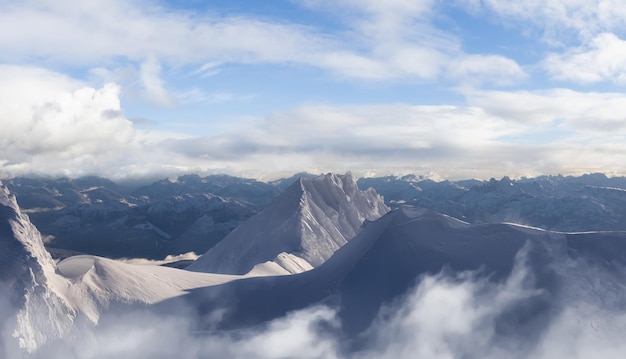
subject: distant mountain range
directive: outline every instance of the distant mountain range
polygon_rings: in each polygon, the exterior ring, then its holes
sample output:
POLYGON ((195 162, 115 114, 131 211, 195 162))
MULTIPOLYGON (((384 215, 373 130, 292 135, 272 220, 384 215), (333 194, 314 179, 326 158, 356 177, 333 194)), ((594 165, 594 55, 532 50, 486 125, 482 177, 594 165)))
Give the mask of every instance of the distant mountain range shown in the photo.
MULTIPOLYGON (((3 181, 9 190, 15 194, 22 209, 42 233, 47 247, 56 258, 82 253, 99 255, 112 258, 131 257, 161 259, 168 255, 190 252, 203 253, 214 246, 245 221, 266 208, 270 202, 301 177, 310 179, 318 176, 301 173, 292 177, 267 183, 249 179, 220 175, 202 177, 190 175, 160 180, 150 184, 134 187, 124 186, 104 178, 92 177, 69 179, 16 178, 3 181)), ((626 230, 626 177, 610 178, 602 174, 591 174, 578 177, 568 176, 546 176, 513 180, 507 177, 497 180, 434 181, 413 175, 357 179, 357 186, 362 189, 372 188, 383 197, 386 205, 392 209, 407 204, 435 210, 470 223, 488 223, 511 222, 555 231, 576 232, 607 230, 626 230)))
POLYGON ((545 176, 515 180, 505 177, 499 180, 480 181, 476 180, 437 182, 412 175, 400 177, 363 178, 358 181, 359 187, 364 188, 372 187, 385 198, 386 203, 393 208, 406 204, 427 208, 473 223, 489 223, 508 222, 527 225, 551 230, 572 232, 583 231, 614 230, 626 230, 626 177, 614 177, 610 178, 603 174, 590 174, 578 177, 570 176, 545 176))
POLYGON ((136 257, 159 259, 171 254, 178 254, 192 251, 203 253, 218 242, 237 226, 264 207, 281 192, 280 187, 273 184, 222 175, 203 177, 189 175, 171 179, 165 179, 137 188, 125 188, 109 180, 97 177, 88 177, 76 179, 42 179, 16 178, 4 181, 5 185, 15 194, 22 208, 44 235, 47 247, 51 248, 53 254, 63 257, 73 253, 89 253, 113 258, 136 257))

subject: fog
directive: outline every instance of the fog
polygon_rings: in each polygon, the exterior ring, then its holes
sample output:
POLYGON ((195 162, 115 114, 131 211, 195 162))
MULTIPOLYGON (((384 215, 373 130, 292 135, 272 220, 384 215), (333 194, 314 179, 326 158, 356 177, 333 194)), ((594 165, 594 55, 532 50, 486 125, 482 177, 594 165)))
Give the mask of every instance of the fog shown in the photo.
MULTIPOLYGON (((322 358, 371 359, 387 358, 622 358, 626 349, 623 334, 626 330, 626 314, 617 306, 605 306, 602 293, 609 292, 621 297, 625 289, 605 280, 615 273, 598 273, 598 269, 585 262, 568 259, 558 270, 576 284, 569 284, 558 294, 539 289, 531 271, 520 258, 506 281, 496 283, 482 272, 442 273, 419 278, 414 288, 402 297, 382 308, 377 318, 369 329, 356 338, 347 338, 342 332, 337 308, 319 305, 293 312, 284 317, 250 329, 225 332, 195 332, 193 315, 159 315, 148 309, 140 309, 122 314, 106 313, 101 317, 99 325, 77 324, 75 330, 63 339, 43 346, 30 356, 34 358, 83 358, 88 359, 120 357, 133 358, 322 358), (591 295, 567 290, 578 285, 585 272, 589 274, 583 281, 599 277, 591 295)), ((29 357, 16 350, 9 331, 5 324, 0 345, 7 359, 29 357)), ((9 302, 1 298, 1 308, 7 308, 9 302)))

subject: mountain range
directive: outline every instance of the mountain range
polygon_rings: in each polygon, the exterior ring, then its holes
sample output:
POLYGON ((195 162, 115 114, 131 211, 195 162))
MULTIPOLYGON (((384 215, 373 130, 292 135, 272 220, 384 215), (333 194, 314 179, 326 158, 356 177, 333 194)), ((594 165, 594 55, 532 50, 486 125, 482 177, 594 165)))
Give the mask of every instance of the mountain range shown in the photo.
POLYGON ((392 176, 377 178, 360 178, 357 184, 362 188, 373 188, 384 197, 387 204, 393 208, 406 204, 428 208, 473 223, 486 223, 509 222, 558 231, 569 231, 626 230, 626 177, 608 177, 603 174, 596 173, 580 176, 542 176, 534 178, 523 178, 515 180, 505 177, 499 180, 493 179, 486 181, 471 180, 459 181, 435 181, 413 175, 398 177, 392 176))
POLYGON ((224 237, 241 223, 266 206, 281 190, 275 185, 252 180, 220 175, 204 177, 189 175, 159 181, 136 188, 130 188, 99 177, 87 177, 76 179, 44 179, 16 178, 4 181, 6 186, 16 195, 24 212, 29 214, 32 221, 44 234, 46 245, 56 257, 65 257, 72 254, 87 253, 113 258, 130 257, 161 259, 167 256, 189 252, 203 253, 224 237))
MULTIPOLYGON (((119 184, 100 177, 86 177, 75 179, 12 178, 3 182, 16 196, 22 209, 43 234, 46 246, 55 258, 63 258, 75 254, 92 254, 113 258, 132 257, 157 259, 189 252, 204 253, 218 243, 242 223, 267 207, 271 201, 301 177, 310 179, 318 176, 302 173, 292 177, 265 183, 250 179, 219 175, 203 177, 191 175, 165 179, 147 184, 119 184)), ((626 179, 622 177, 608 177, 602 174, 590 174, 582 176, 543 176, 532 178, 489 180, 435 181, 415 175, 360 178, 356 184, 363 190, 373 188, 383 197, 386 205, 393 209, 405 204, 423 207, 473 223, 489 223, 508 222, 564 232, 611 230, 626 230, 626 179)))
MULTIPOLYGON (((588 357, 589 350, 605 349, 606 357, 619 357, 621 332, 626 328, 626 231, 563 232, 510 223, 471 223, 430 209, 402 204, 390 210, 374 189, 360 190, 351 175, 327 175, 296 180, 263 209, 228 235, 187 270, 151 265, 131 264, 91 255, 72 256, 57 263, 45 249, 40 235, 7 187, 0 187, 0 295, 2 327, 0 349, 6 358, 33 357, 168 357, 173 355, 203 357, 400 357, 588 357), (288 355, 278 348, 292 348, 288 355), (209 273, 216 268, 223 273, 209 273)), ((478 193, 484 185, 488 192, 519 193, 514 184, 496 180, 459 190, 478 193)), ((595 187, 607 187, 601 177, 595 187)))

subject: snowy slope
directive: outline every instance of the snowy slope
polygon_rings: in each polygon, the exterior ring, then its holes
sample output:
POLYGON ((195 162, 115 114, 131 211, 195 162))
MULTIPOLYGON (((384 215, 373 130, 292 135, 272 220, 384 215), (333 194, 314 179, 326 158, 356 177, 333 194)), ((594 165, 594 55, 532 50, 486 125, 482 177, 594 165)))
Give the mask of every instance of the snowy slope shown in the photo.
POLYGON ((336 303, 342 330, 351 338, 356 338, 367 330, 383 307, 388 306, 404 296, 426 274, 434 275, 444 270, 448 273, 479 270, 478 275, 496 283, 502 283, 512 276, 516 263, 521 263, 525 276, 513 279, 531 287, 532 297, 506 310, 508 316, 498 318, 500 325, 514 331, 530 330, 566 304, 586 300, 602 303, 608 300, 626 310, 626 232, 573 234, 560 233, 511 224, 469 224, 447 216, 421 208, 407 206, 398 209, 367 225, 364 229, 323 264, 310 271, 289 276, 252 278, 194 290, 190 294, 159 306, 180 306, 180 300, 184 301, 183 307, 197 307, 200 326, 215 326, 215 312, 220 313, 221 322, 218 326, 225 329, 250 327, 320 302, 336 303), (599 273, 608 280, 607 284, 588 286, 599 273), (523 323, 518 323, 516 318, 523 318, 523 323))
POLYGON ((263 211, 240 226, 188 268, 194 271, 236 274, 243 274, 249 271, 257 264, 272 261, 293 274, 320 265, 349 240, 359 232, 364 222, 374 220, 385 214, 388 210, 380 196, 370 189, 363 191, 359 190, 350 174, 343 175, 328 174, 313 178, 302 178, 289 187, 263 211), (290 259, 287 264, 286 258, 290 259))

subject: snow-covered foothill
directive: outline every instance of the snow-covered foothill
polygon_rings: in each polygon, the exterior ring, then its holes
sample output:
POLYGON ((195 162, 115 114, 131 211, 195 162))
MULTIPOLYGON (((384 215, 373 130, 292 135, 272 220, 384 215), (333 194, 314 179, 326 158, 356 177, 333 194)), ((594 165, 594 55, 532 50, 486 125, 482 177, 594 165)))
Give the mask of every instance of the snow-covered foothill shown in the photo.
POLYGON ((377 219, 389 211, 382 198, 373 189, 359 190, 351 174, 344 175, 328 174, 312 178, 301 178, 289 187, 264 210, 241 225, 189 267, 193 271, 232 274, 244 274, 251 270, 254 266, 271 260, 291 273, 297 273, 322 264, 361 230, 364 222, 377 219))

